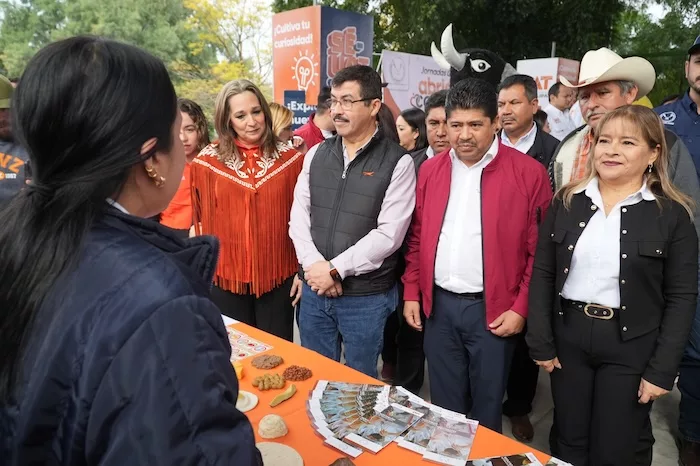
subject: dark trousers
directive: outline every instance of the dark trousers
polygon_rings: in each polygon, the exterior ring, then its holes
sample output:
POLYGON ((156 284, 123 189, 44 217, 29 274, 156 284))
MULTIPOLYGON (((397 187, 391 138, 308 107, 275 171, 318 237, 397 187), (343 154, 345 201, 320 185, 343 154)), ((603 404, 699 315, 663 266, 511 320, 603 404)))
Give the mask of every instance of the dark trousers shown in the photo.
POLYGON ((501 338, 492 334, 487 328, 484 302, 460 296, 435 287, 433 312, 425 325, 425 353, 428 360, 432 402, 441 407, 467 415, 471 409, 471 417, 484 426, 500 433, 502 429, 502 402, 506 386, 510 362, 515 345, 514 338, 501 338))
POLYGON ((563 369, 555 369, 551 376, 552 392, 556 411, 555 420, 556 425, 552 435, 553 453, 563 460, 578 466, 621 466, 651 464, 651 446, 653 442, 649 417, 651 404, 638 404, 638 391, 642 375, 655 348, 658 331, 624 342, 620 339, 620 325, 617 319, 606 321, 587 317, 581 311, 571 308, 565 308, 562 316, 556 314, 553 325, 557 355, 563 369))
POLYGON ((219 308, 222 314, 289 341, 293 341, 294 310, 290 296, 291 287, 293 282, 292 276, 276 288, 258 297, 252 294, 235 294, 217 287, 212 288, 211 299, 219 308))
POLYGON ((509 417, 528 415, 532 410, 532 403, 534 399, 536 391, 539 368, 530 357, 528 348, 525 339, 526 329, 515 337, 516 341, 516 345, 511 364, 507 387, 507 399, 503 406, 503 414, 509 417))
MULTIPOLYGON (((425 369, 424 336, 426 331, 418 331, 410 327, 403 316, 403 309, 399 315, 399 327, 397 339, 398 345, 398 354, 396 379, 395 383, 418 395, 424 383, 425 369)), ((425 318, 421 311, 421 317, 425 326, 425 318)))
POLYGON ((385 324, 383 336, 382 360, 385 365, 397 366, 397 354, 398 350, 397 343, 397 336, 399 328, 399 322, 398 311, 394 311, 389 316, 385 324))

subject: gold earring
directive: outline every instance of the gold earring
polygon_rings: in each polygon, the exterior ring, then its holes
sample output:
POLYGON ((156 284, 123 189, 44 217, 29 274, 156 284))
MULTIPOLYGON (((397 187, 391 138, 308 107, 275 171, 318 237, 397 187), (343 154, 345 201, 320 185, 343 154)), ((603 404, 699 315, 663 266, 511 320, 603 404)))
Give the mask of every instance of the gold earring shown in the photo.
POLYGON ((157 171, 151 166, 146 166, 145 169, 149 178, 151 178, 154 182, 156 186, 156 187, 160 188, 164 187, 166 179, 163 177, 158 175, 157 171))

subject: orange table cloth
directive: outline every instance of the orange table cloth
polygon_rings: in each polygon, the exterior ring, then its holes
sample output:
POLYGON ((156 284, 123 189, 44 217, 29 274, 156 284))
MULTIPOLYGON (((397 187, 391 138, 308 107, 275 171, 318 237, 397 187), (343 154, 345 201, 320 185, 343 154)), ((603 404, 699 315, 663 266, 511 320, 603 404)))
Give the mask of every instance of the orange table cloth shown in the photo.
MULTIPOLYGON (((383 384, 382 382, 302 347, 242 323, 236 323, 228 326, 274 348, 262 354, 274 354, 284 358, 284 363, 273 370, 258 370, 251 365, 252 356, 242 360, 244 371, 243 378, 239 381, 240 389, 254 393, 259 397, 259 404, 246 414, 254 428, 257 442, 276 442, 285 444, 295 449, 302 457, 306 466, 326 466, 345 455, 324 444, 322 438, 317 435, 306 412, 306 402, 318 380, 340 381, 352 383, 383 384), (273 408, 269 406, 270 401, 283 390, 260 391, 252 386, 253 378, 266 373, 281 373, 292 364, 309 368, 313 374, 311 379, 301 382, 293 382, 297 386, 297 392, 292 398, 273 408), (259 422, 266 414, 276 414, 283 417, 288 427, 289 433, 284 437, 270 440, 262 439, 257 432, 259 422)), ((473 446, 470 453, 470 459, 475 459, 531 452, 544 464, 549 460, 549 456, 479 425, 473 446)), ((394 442, 376 454, 366 451, 352 461, 358 466, 369 465, 426 465, 434 464, 423 460, 421 455, 399 447, 394 442)), ((291 382, 287 382, 287 388, 291 382)))

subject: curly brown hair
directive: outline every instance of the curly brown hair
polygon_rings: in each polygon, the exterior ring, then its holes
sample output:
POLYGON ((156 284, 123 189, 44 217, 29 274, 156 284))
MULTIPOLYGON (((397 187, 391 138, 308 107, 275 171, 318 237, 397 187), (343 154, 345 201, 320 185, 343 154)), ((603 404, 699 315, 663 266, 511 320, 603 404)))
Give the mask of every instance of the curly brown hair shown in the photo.
POLYGON ((189 115, 195 125, 198 136, 197 151, 199 152, 210 143, 209 130, 207 119, 200 105, 190 99, 180 98, 178 101, 178 107, 180 111, 189 115))

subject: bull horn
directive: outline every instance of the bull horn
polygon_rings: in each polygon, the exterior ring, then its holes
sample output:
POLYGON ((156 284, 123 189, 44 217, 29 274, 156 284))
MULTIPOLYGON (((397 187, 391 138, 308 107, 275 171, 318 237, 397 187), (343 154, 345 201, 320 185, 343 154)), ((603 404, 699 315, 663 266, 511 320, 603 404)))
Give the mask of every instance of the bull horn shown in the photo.
POLYGON ((431 54, 433 58, 438 65, 440 67, 445 70, 451 70, 451 65, 447 61, 444 56, 437 47, 434 42, 431 45, 431 54))
POLYGON ((467 57, 466 54, 460 54, 456 49, 453 42, 452 28, 452 24, 449 24, 443 32, 441 40, 441 47, 442 53, 445 59, 452 67, 458 71, 462 70, 465 66, 467 57))
POLYGON ((517 70, 511 65, 508 63, 505 64, 504 70, 501 77, 501 81, 502 81, 508 77, 517 74, 517 70))

